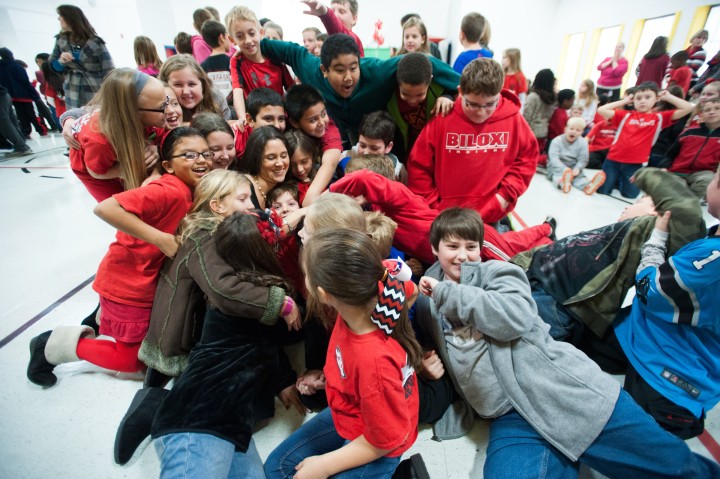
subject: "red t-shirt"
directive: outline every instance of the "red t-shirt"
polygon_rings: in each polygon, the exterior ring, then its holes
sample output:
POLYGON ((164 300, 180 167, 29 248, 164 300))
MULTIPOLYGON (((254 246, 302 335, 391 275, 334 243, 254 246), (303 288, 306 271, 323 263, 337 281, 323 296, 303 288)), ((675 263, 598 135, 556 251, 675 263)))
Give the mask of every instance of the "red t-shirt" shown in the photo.
MULTIPOLYGON (((98 269, 92 288, 102 296, 118 303, 139 307, 152 307, 160 269, 165 258, 160 248, 118 230, 115 240, 110 246, 98 269)), ((145 186, 120 193, 113 196, 125 210, 137 216, 143 221, 163 232, 174 234, 181 220, 189 211, 192 205, 192 193, 188 186, 175 176, 170 174, 167 174, 145 186)))
POLYGON ((375 447, 392 451, 386 457, 397 457, 409 449, 416 440, 418 433, 418 422, 419 400, 416 374, 407 364, 407 354, 397 341, 387 336, 379 329, 367 334, 358 335, 351 331, 342 318, 338 316, 330 338, 324 371, 326 379, 326 394, 337 433, 345 439, 351 441, 362 435, 375 447))
POLYGON ((609 149, 613 142, 617 133, 617 129, 608 124, 603 118, 602 120, 597 121, 590 131, 587 136, 589 148, 590 152, 605 150, 609 149))
POLYGON ((506 74, 503 88, 511 91, 517 95, 521 93, 527 93, 528 89, 527 82, 526 78, 522 72, 516 72, 515 74, 507 75, 506 74))
POLYGON ((620 163, 633 164, 647 163, 651 149, 662 129, 668 127, 673 123, 672 116, 676 110, 670 110, 659 112, 640 113, 636 111, 620 110, 614 110, 614 116, 609 121, 610 126, 618 129, 615 140, 608 153, 607 158, 620 163))
POLYGON ((337 149, 342 151, 342 142, 339 130, 332 119, 328 115, 328 123, 325 132, 323 136, 320 140, 321 152, 327 151, 331 149, 337 149))
POLYGON ((548 140, 551 140, 558 136, 562 135, 567 124, 569 118, 567 110, 560 108, 555 108, 549 122, 548 127, 548 140))
POLYGON ((400 97, 399 93, 396 93, 398 108, 401 118, 408 124, 407 152, 411 151, 412 147, 423 128, 427 123, 429 121, 427 109, 427 102, 424 101, 415 106, 410 105, 400 97))
POLYGON ((245 126, 244 131, 239 130, 235 124, 232 128, 235 138, 236 158, 239 159, 243 156, 245 149, 249 136, 252 131, 252 127, 248 125, 245 126))
POLYGON ((683 93, 686 94, 689 88, 692 77, 693 72, 691 68, 687 66, 683 66, 683 67, 672 69, 670 75, 670 82, 674 82, 683 89, 683 93))
POLYGON ((257 63, 244 58, 241 54, 230 59, 230 68, 232 88, 242 88, 245 100, 251 91, 257 88, 269 88, 277 92, 282 96, 287 89, 294 85, 294 82, 287 67, 283 64, 277 64, 266 58, 263 62, 257 63), (238 62, 240 65, 238 69, 238 62))

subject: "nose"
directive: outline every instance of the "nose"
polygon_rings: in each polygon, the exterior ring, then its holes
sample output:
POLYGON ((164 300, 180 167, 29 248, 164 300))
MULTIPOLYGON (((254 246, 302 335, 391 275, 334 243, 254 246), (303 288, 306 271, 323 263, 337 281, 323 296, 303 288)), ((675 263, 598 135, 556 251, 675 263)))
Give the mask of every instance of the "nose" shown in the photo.
POLYGON ((281 130, 281 123, 280 119, 275 119, 273 122, 273 126, 279 130, 281 130))
POLYGON ((458 252, 458 260, 462 261, 466 261, 467 259, 467 253, 465 249, 460 249, 458 252))
POLYGON ((343 80, 347 82, 351 82, 352 81, 352 77, 350 72, 351 71, 347 70, 343 79, 343 80))

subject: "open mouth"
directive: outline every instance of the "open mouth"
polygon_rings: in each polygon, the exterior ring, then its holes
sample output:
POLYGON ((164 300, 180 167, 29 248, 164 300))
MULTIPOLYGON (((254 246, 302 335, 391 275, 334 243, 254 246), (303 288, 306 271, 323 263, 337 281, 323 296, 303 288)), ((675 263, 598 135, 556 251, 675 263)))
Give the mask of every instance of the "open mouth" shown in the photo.
POLYGON ((197 176, 201 177, 205 175, 209 170, 210 169, 206 166, 197 166, 192 169, 192 170, 197 176))

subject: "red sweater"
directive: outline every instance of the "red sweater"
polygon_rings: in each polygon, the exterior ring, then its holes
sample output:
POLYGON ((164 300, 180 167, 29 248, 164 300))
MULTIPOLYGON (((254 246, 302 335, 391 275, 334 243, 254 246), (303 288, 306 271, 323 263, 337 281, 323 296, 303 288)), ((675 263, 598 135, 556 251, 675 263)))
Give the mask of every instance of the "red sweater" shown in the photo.
POLYGON ((672 161, 672 165, 669 169, 671 172, 681 174, 689 174, 700 171, 708 171, 715 172, 720 162, 720 129, 709 130, 705 124, 701 124, 697 126, 689 128, 682 132, 673 146, 668 150, 667 155, 672 161))
POLYGON ((478 210, 486 223, 495 223, 514 209, 517 200, 526 190, 536 170, 538 155, 537 142, 530 128, 520 113, 520 103, 516 96, 505 89, 501 94, 498 107, 489 118, 479 125, 471 122, 462 110, 462 96, 458 97, 451 113, 445 117, 437 115, 428 123, 419 136, 409 156, 407 165, 409 178, 408 186, 415 193, 427 199, 431 207, 441 210, 454 206, 470 207, 478 210), (497 193, 510 203, 504 210, 496 198, 497 193))
POLYGON ((609 124, 601 116, 601 120, 596 120, 595 124, 587 135, 588 143, 590 152, 605 150, 609 149, 613 142, 617 133, 617 129, 609 124))

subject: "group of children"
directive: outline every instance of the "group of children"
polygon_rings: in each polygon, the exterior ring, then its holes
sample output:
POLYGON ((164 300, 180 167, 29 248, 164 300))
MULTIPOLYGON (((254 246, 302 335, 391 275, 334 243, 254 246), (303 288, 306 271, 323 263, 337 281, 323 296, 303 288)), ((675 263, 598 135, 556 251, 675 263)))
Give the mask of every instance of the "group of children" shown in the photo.
MULTIPOLYGON (((452 438, 464 433, 476 415, 492 420, 485 470, 486 477, 518 477, 542 466, 550 477, 576 477, 581 462, 611 477, 717 477, 719 465, 691 452, 681 439, 663 431, 610 376, 568 342, 557 341, 536 304, 531 274, 508 261, 520 253, 553 251, 554 220, 520 231, 499 232, 535 173, 539 155, 538 132, 548 125, 524 120, 519 52, 507 50, 502 65, 488 57, 489 26, 481 14, 466 15, 461 34, 469 59, 459 73, 420 49, 386 60, 367 58, 352 28, 358 18, 355 0, 335 0, 330 7, 307 0, 308 14, 320 16, 329 33, 316 56, 317 36, 304 35, 304 45, 269 39, 252 10, 232 7, 223 25, 199 11, 196 26, 209 50, 201 63, 202 43, 192 41, 193 55, 179 53, 161 64, 149 56, 141 70, 115 69, 106 78, 89 111, 73 109, 61 118, 71 150, 71 168, 98 203, 94 213, 119 230, 92 284, 100 296, 100 307, 79 326, 62 326, 32 338, 27 377, 44 388, 56 384, 55 365, 81 359, 116 371, 146 371, 146 379, 119 427, 115 445, 115 462, 126 464, 142 439, 152 436, 164 477, 391 477, 418 434, 418 423, 432 423, 452 438), (251 437, 259 420, 273 416, 275 395, 288 407, 323 410, 279 444, 263 464, 251 437), (307 371, 297 376, 281 347, 303 336, 307 371), (231 89, 218 90, 214 67, 229 64, 231 89), (288 77, 290 65, 301 85, 288 77)), ((619 184, 624 195, 633 196, 631 180, 657 131, 692 109, 682 100, 643 84, 630 96, 597 109, 619 131, 599 174, 589 180, 581 173, 588 160, 583 114, 593 110, 593 85, 583 84, 584 110, 567 121, 564 134, 549 143, 548 175, 566 191, 572 184, 588 193, 619 184), (677 108, 651 114, 657 98, 677 108)), ((647 270, 667 268, 660 246, 672 219, 680 224, 693 215, 657 200, 657 222, 648 216, 635 237, 647 240, 638 284, 646 285, 625 324, 653 321, 654 292, 647 270)), ((699 329, 690 307, 700 308, 705 340, 720 343, 713 295, 707 291, 699 304, 677 299, 681 316, 672 327, 699 329)), ((648 381, 659 394, 701 416, 719 400, 714 386, 683 376, 686 393, 700 401, 700 408, 648 381)), ((714 235, 678 252, 708 280, 717 266, 714 235)), ((554 106, 554 78, 549 70, 539 73, 525 104, 525 115, 554 106)), ((618 336, 635 370, 644 377, 663 365, 632 349, 632 334, 618 326, 618 336)), ((684 134, 683 146, 720 122, 720 101, 708 100, 699 132, 684 134)), ((720 172, 705 181, 710 213, 720 214, 720 172)), ((403 24, 409 47, 428 39, 415 15, 403 24)), ((698 363, 692 373, 716 376, 719 368, 698 363)))

